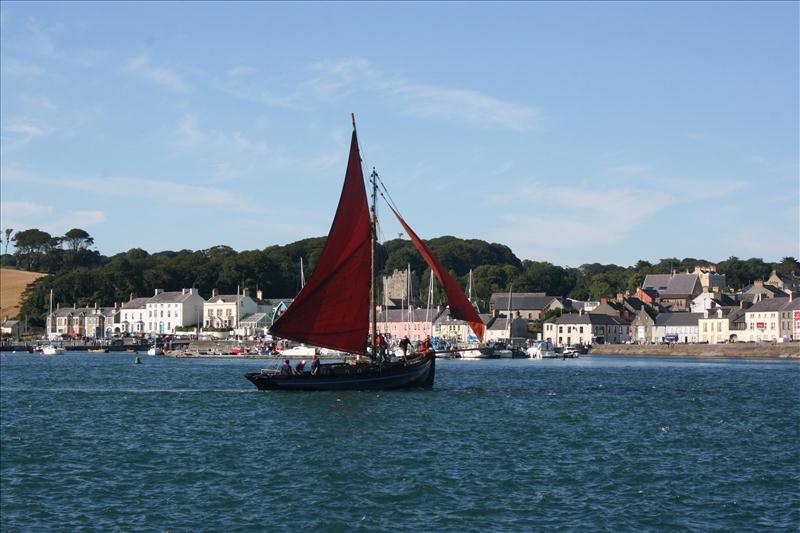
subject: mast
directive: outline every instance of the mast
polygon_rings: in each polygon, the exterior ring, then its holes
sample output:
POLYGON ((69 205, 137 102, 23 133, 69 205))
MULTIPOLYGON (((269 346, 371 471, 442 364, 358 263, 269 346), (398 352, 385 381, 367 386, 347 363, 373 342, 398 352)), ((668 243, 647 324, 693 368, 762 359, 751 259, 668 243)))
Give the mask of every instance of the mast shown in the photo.
POLYGON ((510 343, 511 337, 511 311, 512 303, 513 285, 510 285, 509 288, 508 308, 507 325, 508 339, 510 343))
POLYGON ((49 341, 51 337, 53 332, 54 321, 52 308, 53 306, 53 292, 52 288, 50 292, 49 313, 49 323, 48 339, 49 341))
POLYGON ((302 255, 300 258, 300 272, 301 290, 305 287, 305 282, 303 261, 302 255))
MULTIPOLYGON (((370 285, 371 328, 371 355, 373 359, 377 357, 377 313, 376 290, 376 270, 375 257, 377 237, 377 217, 376 213, 377 193, 377 181, 378 175, 373 166, 370 178, 372 189, 371 195, 372 201, 370 208, 370 262, 371 266, 370 285)), ((357 132, 354 113, 351 114, 353 129, 357 139, 357 132)))
POLYGON ((377 181, 378 175, 373 166, 370 176, 372 187, 371 222, 371 289, 370 293, 372 314, 373 319, 372 324, 372 356, 374 359, 377 355, 377 318, 376 295, 376 271, 375 256, 377 237, 377 218, 376 211, 377 189, 377 181))

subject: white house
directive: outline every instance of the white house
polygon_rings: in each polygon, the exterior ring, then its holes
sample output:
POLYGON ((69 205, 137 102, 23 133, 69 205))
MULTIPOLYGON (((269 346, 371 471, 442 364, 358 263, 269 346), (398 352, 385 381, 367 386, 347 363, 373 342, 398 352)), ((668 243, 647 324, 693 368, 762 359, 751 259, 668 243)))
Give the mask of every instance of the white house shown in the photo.
MULTIPOLYGON (((432 336, 437 337, 450 342, 458 343, 478 341, 474 333, 466 321, 453 318, 450 313, 450 308, 446 307, 438 316, 434 321, 432 327, 432 336)), ((492 316, 488 314, 481 314, 479 316, 485 325, 492 321, 492 316)))
POLYGON ((626 343, 630 338, 630 326, 617 318, 603 313, 584 313, 578 314, 572 313, 549 319, 543 325, 543 338, 551 340, 555 346, 560 346, 602 344, 611 344, 626 343))
POLYGON ((674 312, 672 313, 660 313, 655 320, 655 324, 652 329, 652 341, 657 343, 662 342, 695 343, 699 341, 699 320, 704 317, 703 313, 674 312))
POLYGON ((208 328, 228 328, 237 329, 242 318, 253 314, 259 311, 258 307, 255 301, 249 297, 249 292, 246 288, 241 295, 233 294, 218 294, 217 289, 213 289, 211 297, 203 303, 203 327, 208 328))
POLYGON ((146 302, 145 307, 147 312, 145 330, 148 333, 158 334, 175 333, 175 328, 196 325, 201 318, 203 310, 204 301, 195 288, 183 289, 181 291, 165 292, 161 289, 156 289, 154 296, 146 302))
POLYGON ((119 326, 120 332, 129 334, 144 333, 146 330, 146 315, 147 313, 146 304, 151 298, 132 298, 123 304, 120 313, 120 322, 119 326))
POLYGON ((746 330, 744 331, 745 341, 773 341, 785 336, 789 337, 793 335, 794 325, 792 319, 793 312, 790 298, 767 298, 746 309, 745 314, 746 330))

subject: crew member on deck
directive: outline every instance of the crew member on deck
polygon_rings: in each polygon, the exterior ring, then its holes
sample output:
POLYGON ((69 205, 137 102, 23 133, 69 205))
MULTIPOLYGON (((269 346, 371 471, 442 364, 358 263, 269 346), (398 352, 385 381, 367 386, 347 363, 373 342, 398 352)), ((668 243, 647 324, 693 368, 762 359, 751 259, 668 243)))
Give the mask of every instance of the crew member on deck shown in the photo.
POLYGON ((291 375, 292 373, 292 369, 289 358, 288 360, 287 358, 281 368, 281 374, 284 375, 291 375))
POLYGON ((400 341, 399 345, 400 347, 403 351, 404 358, 407 354, 408 348, 410 344, 410 341, 407 335, 400 341))
POLYGON ((294 374, 297 375, 302 375, 306 361, 307 360, 300 360, 296 365, 294 370, 294 374))
POLYGON ((319 371, 320 362, 319 357, 315 354, 312 359, 310 370, 311 375, 317 375, 319 371))
POLYGON ((426 336, 425 340, 420 343, 417 348, 417 352, 419 355, 424 357, 433 353, 433 350, 431 346, 430 336, 426 336))

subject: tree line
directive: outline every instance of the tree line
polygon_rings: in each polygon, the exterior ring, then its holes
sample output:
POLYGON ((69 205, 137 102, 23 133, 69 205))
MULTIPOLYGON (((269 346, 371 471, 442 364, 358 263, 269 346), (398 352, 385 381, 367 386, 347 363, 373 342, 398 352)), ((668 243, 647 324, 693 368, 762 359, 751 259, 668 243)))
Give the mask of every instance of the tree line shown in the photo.
MULTIPOLYGON (((54 294, 54 301, 70 305, 108 305, 116 301, 127 301, 130 296, 149 296, 155 288, 178 290, 185 287, 196 287, 207 297, 215 287, 222 293, 234 293, 237 286, 262 290, 266 298, 291 298, 300 291, 300 258, 304 261, 306 278, 311 274, 325 243, 325 237, 309 238, 285 245, 238 252, 227 246, 216 246, 202 250, 165 251, 152 253, 136 248, 107 257, 92 248, 94 240, 85 230, 74 228, 62 236, 54 237, 39 229, 29 229, 15 233, 11 229, 4 232, 5 252, 0 261, 3 266, 48 273, 29 287, 23 296, 20 316, 25 316, 35 325, 42 324, 47 313, 50 289, 54 294), (15 253, 9 254, 7 248, 12 241, 15 253)), ((541 261, 521 260, 506 245, 444 236, 425 241, 462 287, 466 288, 470 270, 473 274, 472 294, 483 310, 487 308, 492 292, 540 292, 582 300, 596 300, 626 292, 635 292, 647 274, 691 271, 697 265, 709 265, 710 261, 694 258, 665 258, 656 263, 640 261, 631 266, 594 263, 573 267, 564 267, 541 261)), ((376 251, 378 273, 385 275, 409 267, 420 275, 419 298, 426 303, 431 272, 410 241, 398 238, 379 244, 376 251)), ((774 269, 781 273, 800 272, 800 264, 794 257, 786 257, 774 264, 758 258, 742 259, 732 257, 716 264, 717 272, 725 274, 729 288, 740 289, 759 279, 766 279, 774 269)), ((444 292, 435 284, 433 305, 445 303, 444 292)))

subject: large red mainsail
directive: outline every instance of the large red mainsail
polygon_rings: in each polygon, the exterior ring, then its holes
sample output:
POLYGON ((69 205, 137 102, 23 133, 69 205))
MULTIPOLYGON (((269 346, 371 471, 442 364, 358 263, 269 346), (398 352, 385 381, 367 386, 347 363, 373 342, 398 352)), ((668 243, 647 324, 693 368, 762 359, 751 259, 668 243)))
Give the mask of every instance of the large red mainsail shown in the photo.
POLYGON ((311 277, 290 306, 269 330, 274 335, 318 346, 349 352, 364 353, 368 334, 370 317, 369 300, 371 269, 370 244, 370 218, 356 133, 353 132, 347 169, 338 207, 324 248, 311 277))
POLYGON ((414 244, 436 276, 446 293, 451 316, 456 319, 465 320, 478 338, 482 343, 485 330, 485 326, 475 309, 466 297, 462 290, 449 274, 441 263, 398 213, 391 205, 390 208, 404 228, 414 244))

